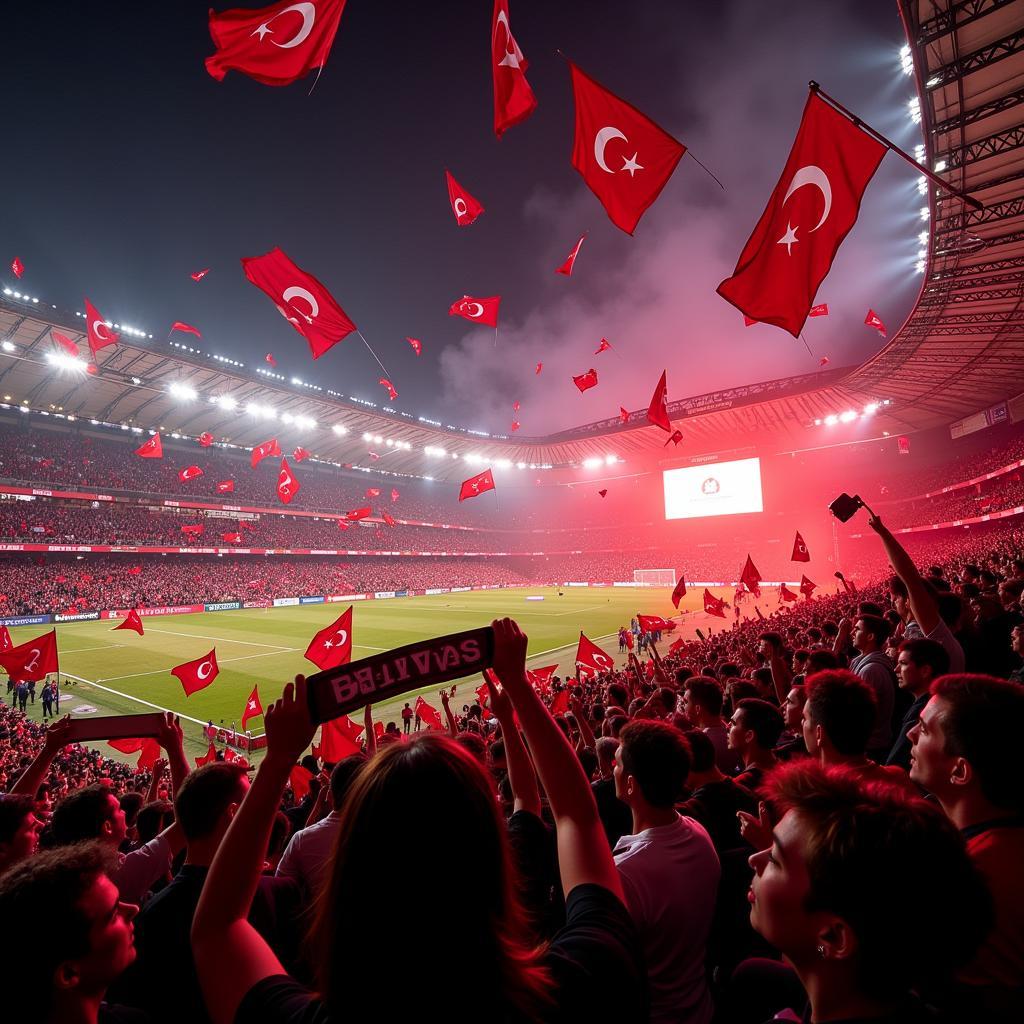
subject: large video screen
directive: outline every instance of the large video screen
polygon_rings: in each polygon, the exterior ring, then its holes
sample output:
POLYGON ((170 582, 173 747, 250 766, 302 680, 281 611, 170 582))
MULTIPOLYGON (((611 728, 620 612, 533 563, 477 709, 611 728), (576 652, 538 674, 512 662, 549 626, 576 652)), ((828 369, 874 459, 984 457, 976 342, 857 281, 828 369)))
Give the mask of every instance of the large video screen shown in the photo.
POLYGON ((763 511, 760 465, 758 457, 740 460, 686 467, 664 471, 663 475, 665 506, 666 520, 728 515, 763 511))

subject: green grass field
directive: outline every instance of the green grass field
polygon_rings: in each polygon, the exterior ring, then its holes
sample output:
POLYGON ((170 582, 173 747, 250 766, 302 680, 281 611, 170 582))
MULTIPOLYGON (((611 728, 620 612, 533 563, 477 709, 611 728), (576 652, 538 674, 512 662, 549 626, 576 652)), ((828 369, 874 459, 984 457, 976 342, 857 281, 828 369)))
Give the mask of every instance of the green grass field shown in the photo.
MULTIPOLYGON (((240 723, 242 710, 255 682, 263 705, 268 705, 296 673, 317 671, 303 656, 312 636, 344 612, 345 604, 292 607, 144 618, 145 637, 129 631, 112 632, 108 621, 56 625, 62 675, 61 711, 74 717, 144 712, 154 705, 181 714, 189 757, 204 753, 207 745, 200 731, 209 719, 226 727, 240 723), (215 647, 220 672, 212 685, 188 698, 168 669, 206 654, 215 647)), ((429 637, 488 624, 494 617, 515 617, 529 637, 529 663, 532 668, 557 663, 561 673, 571 673, 580 628, 619 661, 616 631, 636 613, 675 615, 668 589, 571 589, 535 588, 353 602, 353 660, 429 637), (527 595, 543 595, 544 601, 526 601, 527 595)), ((416 692, 374 707, 376 721, 398 720, 403 701, 415 701, 416 692)), ((467 702, 481 680, 468 678, 459 684, 458 707, 467 702)), ((47 627, 21 627, 10 630, 16 645, 44 631, 47 627)), ((699 608, 700 594, 688 594, 680 610, 699 608)), ((682 628, 688 637, 704 617, 701 611, 682 628)), ((28 708, 32 719, 42 718, 39 699, 28 708)), ((440 710, 436 691, 422 691, 425 698, 440 710)), ((253 734, 263 733, 261 717, 248 723, 253 734)))

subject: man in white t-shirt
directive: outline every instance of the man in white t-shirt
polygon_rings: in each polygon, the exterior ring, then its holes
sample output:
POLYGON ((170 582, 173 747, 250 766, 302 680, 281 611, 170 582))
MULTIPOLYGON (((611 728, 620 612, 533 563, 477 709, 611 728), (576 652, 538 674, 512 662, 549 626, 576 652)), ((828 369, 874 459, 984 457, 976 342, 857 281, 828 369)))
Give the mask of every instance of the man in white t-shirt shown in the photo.
POLYGON ((636 924, 644 950, 650 993, 650 1021, 678 1024, 710 1024, 714 1006, 706 982, 704 956, 714 914, 721 869, 711 838, 701 824, 676 812, 674 806, 682 795, 691 760, 687 743, 680 731, 662 722, 644 720, 631 722, 622 731, 613 769, 617 796, 631 808, 634 834, 621 836, 613 852, 630 914, 636 924))

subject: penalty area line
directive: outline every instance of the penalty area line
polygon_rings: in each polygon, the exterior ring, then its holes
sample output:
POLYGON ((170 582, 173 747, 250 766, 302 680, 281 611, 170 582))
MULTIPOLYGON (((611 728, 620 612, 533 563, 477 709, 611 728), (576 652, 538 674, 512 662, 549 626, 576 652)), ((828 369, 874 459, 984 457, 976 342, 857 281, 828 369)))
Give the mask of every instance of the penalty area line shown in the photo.
MULTIPOLYGON (((205 727, 207 723, 175 710, 167 708, 145 700, 134 695, 130 695, 77 675, 65 671, 60 674, 115 695, 122 697, 133 702, 147 706, 161 712, 171 713, 178 717, 205 727)), ((62 690, 61 697, 68 700, 68 694, 62 690)))

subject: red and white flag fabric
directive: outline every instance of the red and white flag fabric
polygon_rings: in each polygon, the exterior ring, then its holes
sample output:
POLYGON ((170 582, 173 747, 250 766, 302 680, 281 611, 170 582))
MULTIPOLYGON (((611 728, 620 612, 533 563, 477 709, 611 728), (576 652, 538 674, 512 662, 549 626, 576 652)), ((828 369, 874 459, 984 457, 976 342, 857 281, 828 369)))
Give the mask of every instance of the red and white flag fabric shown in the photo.
POLYGON ((161 748, 157 740, 151 736, 143 738, 125 738, 111 739, 107 741, 108 746, 122 753, 129 754, 138 752, 140 755, 136 766, 138 771, 148 771, 152 769, 160 755, 161 748))
POLYGON ((203 337, 198 329, 186 323, 179 321, 175 321, 170 328, 171 332, 176 331, 192 334, 200 338, 203 337))
POLYGON ((211 9, 209 13, 209 31, 217 52, 205 59, 206 70, 217 81, 222 81, 229 70, 236 70, 264 84, 275 86, 288 85, 317 68, 322 68, 330 52, 346 0, 309 0, 300 4, 290 0, 280 1, 259 9, 232 9, 218 13, 211 9))
POLYGON ((367 489, 364 495, 367 498, 371 498, 378 497, 381 493, 379 488, 372 487, 367 489))
POLYGON ((281 456, 281 452, 276 438, 272 438, 267 441, 253 448, 251 454, 251 467, 254 468, 265 458, 273 456, 281 456))
POLYGON ((130 630, 135 631, 139 636, 144 636, 144 630, 140 614, 136 609, 131 609, 123 621, 114 627, 113 630, 130 630))
POLYGON ((217 752, 215 744, 211 740, 206 754, 200 757, 195 758, 195 763, 197 768, 207 764, 215 762, 217 759, 217 752))
POLYGON ((179 471, 178 475, 180 482, 186 482, 204 475, 203 469, 195 464, 184 468, 179 471))
POLYGON ((361 748, 358 738, 365 727, 354 722, 346 714, 322 724, 321 731, 321 741, 319 745, 314 744, 312 748, 313 755, 327 762, 335 763, 360 752, 361 748))
POLYGON ((0 625, 0 652, 10 651, 14 646, 7 625, 0 625))
POLYGON ((684 576, 680 576, 671 596, 672 604, 678 609, 681 598, 686 595, 686 588, 684 576))
POLYGON ((422 352, 422 342, 418 339, 410 337, 406 337, 407 342, 411 345, 416 355, 420 356, 422 352))
POLYGON ((372 511, 371 507, 362 507, 362 508, 351 510, 345 513, 347 519, 353 521, 364 519, 371 515, 372 511))
POLYGON ((780 584, 779 596, 781 601, 792 602, 798 601, 799 595, 789 590, 785 583, 780 584))
POLYGON ((760 594, 759 584, 761 583, 762 577, 748 554, 740 576, 740 580, 748 592, 752 593, 756 596, 760 594))
POLYGON ((195 282, 199 282, 210 272, 210 268, 205 268, 196 272, 191 272, 190 275, 191 279, 195 282))
POLYGON ((381 512, 381 517, 384 523, 389 526, 392 526, 396 525, 396 521, 392 515, 385 510, 381 512))
POLYGON ((234 544, 239 544, 243 542, 243 535, 239 532, 226 532, 221 534, 223 543, 234 544))
POLYGON ((15 277, 20 280, 24 272, 24 266, 19 257, 15 256, 11 263, 10 268, 15 277))
POLYGON ((334 622, 317 632, 310 642, 304 656, 316 665, 322 672, 350 662, 352 647, 352 625, 353 609, 351 605, 334 622))
POLYGON ((296 462, 300 462, 310 457, 310 453, 301 446, 297 446, 293 452, 293 457, 296 462))
POLYGON ((91 303, 88 298, 85 298, 87 333, 88 342, 94 361, 98 351, 104 348, 117 343, 119 339, 119 334, 113 331, 98 311, 91 303))
POLYGON ((60 332, 52 329, 51 334, 53 339, 63 351, 72 357, 77 358, 80 354, 80 350, 78 344, 60 332))
POLYGON ((651 399, 647 412, 647 421, 671 434, 672 429, 667 407, 667 371, 663 371, 651 399))
POLYGON ((587 236, 585 232, 580 238, 562 265, 556 268, 556 272, 565 276, 571 276, 575 262, 583 242, 587 236))
POLYGON ((281 314, 307 341, 314 359, 317 359, 357 328, 324 285, 316 278, 300 268, 278 247, 263 255, 241 259, 246 278, 271 298, 281 314))
POLYGON ((520 429, 520 422, 517 420, 513 420, 510 425, 510 432, 514 432, 520 429))
POLYGON ((389 379, 381 377, 378 382, 381 386, 385 387, 389 395, 389 400, 394 401, 398 396, 398 392, 389 379))
POLYGON ((498 324, 498 316, 501 296, 479 297, 465 296, 452 304, 449 310, 449 316, 460 316, 475 323, 480 323, 496 328, 498 324))
POLYGON ((137 449, 133 453, 143 458, 163 458, 161 435, 158 433, 152 436, 137 449))
POLYGON ((570 62, 576 110, 572 163, 604 207, 613 223, 623 231, 632 234, 645 211, 653 204, 673 173, 686 148, 637 109, 604 88, 570 62))
POLYGON ((432 729, 439 730, 443 728, 441 716, 437 709, 424 700, 422 696, 418 696, 415 703, 414 708, 415 715, 419 717, 422 723, 426 725, 428 729, 432 729))
POLYGON ((598 385, 598 375, 596 370, 592 368, 584 373, 573 377, 572 379, 575 385, 579 390, 582 393, 598 385))
POLYGON ((277 368, 277 362, 275 358, 272 353, 267 353, 265 357, 265 362, 273 368, 277 368))
POLYGON ((215 647, 206 655, 193 661, 184 663, 170 670, 170 674, 178 678, 182 685, 186 696, 190 696, 194 693, 205 688, 211 684, 219 673, 216 656, 215 647))
POLYGON ((823 356, 819 361, 819 367, 823 367, 829 364, 829 358, 823 356))
POLYGON ((595 644, 581 631, 575 661, 575 667, 580 679, 586 679, 591 678, 602 672, 611 671, 615 665, 611 656, 595 644))
POLYGON ((816 588, 816 584, 809 580, 806 575, 802 575, 801 581, 799 587, 800 591, 805 597, 809 599, 816 588))
POLYGON ((235 483, 233 479, 229 479, 227 480, 219 481, 216 485, 216 490, 220 493, 233 493, 235 488, 235 483))
POLYGON ((547 690, 550 686, 552 677, 558 667, 556 663, 555 665, 548 666, 533 670, 527 669, 527 680, 533 686, 542 690, 547 690))
POLYGON ((458 226, 470 226, 485 209, 477 199, 458 183, 458 182, 446 168, 445 174, 450 204, 458 226))
POLYGON ((535 370, 535 375, 539 375, 541 373, 543 366, 543 362, 537 362, 535 370))
POLYGON ((529 66, 510 29, 508 0, 495 0, 492 21, 492 68, 494 103, 494 131, 499 138, 509 128, 519 123, 531 114, 536 107, 536 99, 524 75, 529 66))
POLYGON ((495 486, 491 469, 488 469, 479 474, 462 482, 459 495, 459 502, 474 497, 487 491, 494 490, 495 486))
POLYGON ((629 421, 630 415, 629 411, 624 408, 620 406, 619 414, 620 416, 621 422, 626 423, 629 421))
POLYGON ((869 309, 864 321, 865 325, 875 329, 884 340, 887 337, 886 328, 880 317, 873 310, 869 309))
POLYGON ((287 462, 286 458, 282 458, 279 473, 277 488, 277 494, 280 501, 285 504, 289 504, 301 489, 301 485, 294 476, 287 462))
POLYGON ((264 712, 258 693, 258 684, 254 688, 247 701, 241 717, 241 730, 245 730, 249 719, 263 716, 264 712))
POLYGON ((398 501, 400 494, 397 488, 392 488, 390 496, 392 502, 398 501))
POLYGON ((200 523, 201 524, 195 524, 183 525, 180 531, 188 536, 195 537, 202 535, 204 531, 204 525, 200 523))
POLYGON ((639 626, 642 632, 662 632, 674 630, 676 624, 666 620, 660 616, 651 616, 638 614, 637 618, 639 626))
POLYGON ((722 618, 726 618, 724 599, 718 598, 711 594, 709 590, 705 588, 703 599, 704 610, 706 614, 722 618))
POLYGON ((598 347, 594 354, 599 354, 605 351, 612 349, 611 344, 604 338, 602 338, 598 347))
POLYGON ((814 300, 815 293, 829 272, 839 247, 856 222, 862 197, 887 149, 813 92, 807 101, 798 134, 779 181, 759 221, 742 252, 733 275, 718 286, 717 293, 750 318, 780 327, 798 338, 814 300))
POLYGON ((213 435, 208 432, 202 432, 198 438, 198 443, 203 447, 210 447, 215 440, 213 435))
MULTIPOLYGON (((571 694, 568 688, 557 691, 555 695, 550 708, 551 715, 556 717, 564 714, 569 711, 571 704, 571 694)), ((581 672, 581 679, 585 677, 581 672)))
POLYGON ((683 441, 683 437, 682 433, 679 429, 675 429, 666 441, 663 446, 667 446, 670 442, 677 446, 683 441))
POLYGON ((59 672, 59 663, 56 630, 52 630, 22 644, 0 652, 0 664, 11 678, 18 681, 38 681, 44 679, 47 674, 59 672))
POLYGON ((829 316, 829 308, 827 303, 823 303, 812 306, 809 312, 809 317, 814 317, 829 316))
POLYGON ((809 551, 799 531, 797 531, 795 537, 791 559, 792 561, 805 562, 810 562, 810 556, 809 551))

